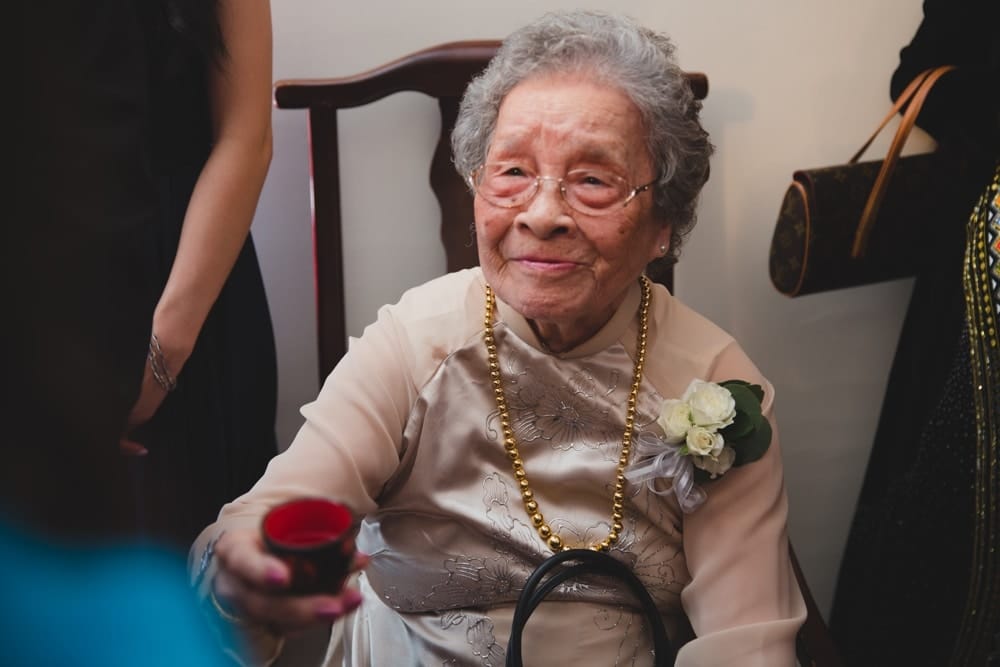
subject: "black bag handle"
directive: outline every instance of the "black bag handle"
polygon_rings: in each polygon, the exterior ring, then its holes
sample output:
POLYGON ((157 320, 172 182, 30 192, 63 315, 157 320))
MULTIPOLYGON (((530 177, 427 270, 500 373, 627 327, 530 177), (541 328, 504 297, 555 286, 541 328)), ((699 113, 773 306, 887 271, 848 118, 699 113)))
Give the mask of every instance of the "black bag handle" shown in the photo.
POLYGON ((640 602, 652 632, 656 667, 670 667, 674 663, 675 653, 665 629, 660 613, 648 591, 639 579, 626 565, 607 554, 587 549, 570 549, 555 554, 543 561, 529 577, 516 604, 506 655, 506 667, 522 667, 521 643, 524 626, 533 612, 546 596, 568 579, 588 575, 598 575, 609 576, 626 585, 640 602), (567 561, 578 561, 568 566, 567 561), (542 583, 547 575, 552 576, 542 583))

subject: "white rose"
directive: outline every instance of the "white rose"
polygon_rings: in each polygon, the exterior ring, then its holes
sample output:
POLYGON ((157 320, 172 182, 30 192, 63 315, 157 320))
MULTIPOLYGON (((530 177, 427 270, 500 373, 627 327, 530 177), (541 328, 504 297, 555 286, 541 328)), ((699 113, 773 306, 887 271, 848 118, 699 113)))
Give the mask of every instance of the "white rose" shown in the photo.
POLYGON ((676 399, 669 399, 664 402, 657 420, 665 435, 665 441, 669 444, 677 444, 684 441, 689 429, 692 425, 690 408, 686 402, 676 399))
POLYGON ((721 452, 724 446, 724 439, 720 434, 698 426, 693 426, 687 431, 686 442, 688 450, 693 454, 703 456, 714 456, 721 452))
POLYGON ((735 459, 735 450, 731 447, 725 446, 717 456, 693 456, 692 461, 693 465, 708 472, 713 479, 723 474, 731 468, 735 459))
POLYGON ((732 424, 736 415, 735 400, 730 392, 719 384, 697 380, 693 380, 686 391, 683 398, 690 405, 692 421, 697 425, 716 430, 724 428, 732 424))

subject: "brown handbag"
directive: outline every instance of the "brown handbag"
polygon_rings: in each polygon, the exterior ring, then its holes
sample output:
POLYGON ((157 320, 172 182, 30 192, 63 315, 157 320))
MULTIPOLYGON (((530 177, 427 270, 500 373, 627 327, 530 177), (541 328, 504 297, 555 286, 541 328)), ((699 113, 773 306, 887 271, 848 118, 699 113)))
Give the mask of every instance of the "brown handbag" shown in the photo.
POLYGON ((929 210, 934 196, 935 159, 933 153, 904 157, 900 154, 929 91, 941 76, 952 70, 954 66, 943 66, 921 72, 907 87, 874 133, 846 164, 796 171, 784 197, 771 242, 769 264, 771 281, 779 291, 790 297, 890 280, 916 274, 924 255, 920 248, 924 240, 915 233, 913 224, 929 210), (879 133, 905 105, 906 109, 885 159, 872 161, 858 161, 879 133))

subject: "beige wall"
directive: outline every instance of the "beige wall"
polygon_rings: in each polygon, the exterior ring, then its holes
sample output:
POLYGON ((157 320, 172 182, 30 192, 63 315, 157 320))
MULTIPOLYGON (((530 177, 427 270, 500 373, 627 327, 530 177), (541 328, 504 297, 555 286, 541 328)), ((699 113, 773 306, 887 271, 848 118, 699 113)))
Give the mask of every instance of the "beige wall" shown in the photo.
MULTIPOLYGON (((853 153, 886 110, 888 81, 902 47, 920 21, 920 0, 757 0, 618 0, 610 4, 531 0, 488 2, 443 0, 342 2, 334 0, 274 0, 275 79, 349 75, 435 43, 460 39, 500 37, 548 8, 617 8, 674 37, 682 67, 707 72, 711 84, 702 119, 718 148, 700 208, 700 221, 678 266, 677 294, 737 337, 776 387, 791 512, 790 533, 822 609, 829 606, 840 556, 871 441, 894 345, 911 284, 906 281, 790 300, 774 292, 767 275, 767 251, 778 206, 793 169, 841 162, 853 153)), ((382 303, 394 301, 403 289, 443 272, 443 253, 437 245, 436 204, 430 193, 419 188, 437 131, 436 107, 416 94, 406 94, 361 111, 348 112, 341 125, 342 163, 349 166, 344 187, 350 332, 356 336, 382 303)), ((301 422, 297 409, 317 391, 312 279, 307 143, 304 111, 274 110, 275 156, 254 227, 276 328, 280 370, 279 438, 287 444, 301 422)))

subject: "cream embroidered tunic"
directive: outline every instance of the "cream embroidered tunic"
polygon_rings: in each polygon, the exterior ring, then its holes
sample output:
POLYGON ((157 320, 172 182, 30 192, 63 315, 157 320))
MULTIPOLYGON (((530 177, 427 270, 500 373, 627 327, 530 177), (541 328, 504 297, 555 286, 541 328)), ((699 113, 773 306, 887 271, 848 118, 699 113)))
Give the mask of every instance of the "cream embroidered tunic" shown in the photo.
MULTIPOLYGON (((306 422, 288 450, 274 459, 253 490, 222 509, 219 521, 205 530, 199 544, 234 522, 256 521, 270 505, 299 494, 326 496, 345 502, 366 517, 358 545, 372 560, 359 582, 365 603, 345 623, 344 664, 355 666, 502 666, 514 605, 523 582, 549 552, 525 513, 503 446, 482 337, 485 282, 478 268, 444 276, 405 294, 397 305, 384 307, 327 380, 316 400, 302 409, 306 422)), ((794 636, 807 613, 789 563, 780 448, 776 430, 771 447, 763 458, 705 486, 709 500, 691 515, 682 515, 673 496, 656 495, 644 487, 629 487, 622 536, 610 553, 630 565, 657 601, 670 633, 684 612, 698 636, 681 649, 676 665, 794 666, 794 636)), ((532 488, 549 525, 571 546, 600 542, 609 532, 612 488, 632 374, 640 290, 637 283, 611 320, 593 338, 565 355, 546 353, 524 318, 499 301, 495 332, 513 426, 532 488)), ((567 583, 540 605, 526 627, 523 646, 526 665, 652 665, 651 642, 640 612, 620 590, 604 581, 584 579, 567 583)), ((645 371, 638 400, 636 432, 661 432, 655 421, 662 400, 679 397, 693 377, 713 381, 741 378, 765 386, 764 412, 773 424, 773 389, 730 336, 677 300, 663 286, 653 285, 645 371)))

